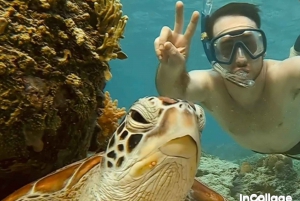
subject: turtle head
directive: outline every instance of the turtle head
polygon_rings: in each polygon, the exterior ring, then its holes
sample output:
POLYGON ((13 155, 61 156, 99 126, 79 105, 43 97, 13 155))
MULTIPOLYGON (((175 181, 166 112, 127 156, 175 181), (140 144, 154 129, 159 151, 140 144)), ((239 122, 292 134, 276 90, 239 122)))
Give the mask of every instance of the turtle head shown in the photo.
POLYGON ((136 179, 143 177, 148 174, 154 174, 159 169, 178 163, 182 166, 193 166, 192 177, 193 178, 198 165, 201 151, 200 144, 201 133, 205 124, 205 114, 202 108, 198 105, 182 100, 163 97, 145 97, 136 101, 129 110, 112 137, 109 142, 103 162, 102 167, 107 171, 111 170, 111 173, 121 179, 126 176, 136 179))

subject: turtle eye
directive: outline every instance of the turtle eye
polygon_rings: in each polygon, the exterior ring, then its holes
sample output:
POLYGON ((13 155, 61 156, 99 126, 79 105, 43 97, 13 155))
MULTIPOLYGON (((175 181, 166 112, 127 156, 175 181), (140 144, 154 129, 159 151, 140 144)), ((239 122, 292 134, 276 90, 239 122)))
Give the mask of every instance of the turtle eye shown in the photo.
POLYGON ((188 102, 188 103, 194 111, 197 111, 195 106, 192 102, 188 102))
POLYGON ((149 123, 139 112, 135 110, 131 110, 131 111, 130 115, 132 119, 136 121, 142 123, 146 123, 144 124, 149 123))

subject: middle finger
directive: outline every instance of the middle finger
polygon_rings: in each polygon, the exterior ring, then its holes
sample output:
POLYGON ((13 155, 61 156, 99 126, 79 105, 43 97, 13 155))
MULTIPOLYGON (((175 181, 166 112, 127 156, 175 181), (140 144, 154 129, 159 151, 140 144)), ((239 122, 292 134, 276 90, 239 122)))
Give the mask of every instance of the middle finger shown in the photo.
POLYGON ((198 22, 200 16, 199 12, 195 11, 192 15, 190 22, 186 30, 185 34, 184 34, 187 40, 190 41, 192 37, 196 30, 198 22))

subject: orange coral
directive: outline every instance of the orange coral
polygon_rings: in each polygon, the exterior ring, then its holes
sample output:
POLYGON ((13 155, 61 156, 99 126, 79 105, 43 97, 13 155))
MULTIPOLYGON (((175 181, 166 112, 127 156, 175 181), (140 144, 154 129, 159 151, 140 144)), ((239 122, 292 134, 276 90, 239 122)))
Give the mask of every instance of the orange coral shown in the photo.
POLYGON ((104 109, 100 109, 101 113, 101 115, 98 119, 98 123, 100 126, 102 130, 102 137, 106 137, 104 138, 110 137, 119 125, 118 121, 126 114, 126 110, 123 106, 123 108, 118 108, 118 100, 116 100, 112 101, 110 94, 107 90, 105 93, 104 105, 104 109))

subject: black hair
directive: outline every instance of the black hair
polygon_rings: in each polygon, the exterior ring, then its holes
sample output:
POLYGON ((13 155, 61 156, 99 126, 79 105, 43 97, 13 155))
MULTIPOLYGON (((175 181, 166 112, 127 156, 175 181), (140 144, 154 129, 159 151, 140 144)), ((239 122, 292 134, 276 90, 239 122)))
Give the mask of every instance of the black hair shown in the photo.
POLYGON ((261 20, 259 14, 260 10, 257 5, 246 3, 241 3, 233 2, 235 3, 230 3, 216 10, 212 15, 207 18, 206 25, 206 31, 208 35, 209 38, 213 38, 213 28, 215 23, 220 17, 227 16, 244 16, 250 19, 256 23, 257 28, 260 28, 261 24, 261 20))

